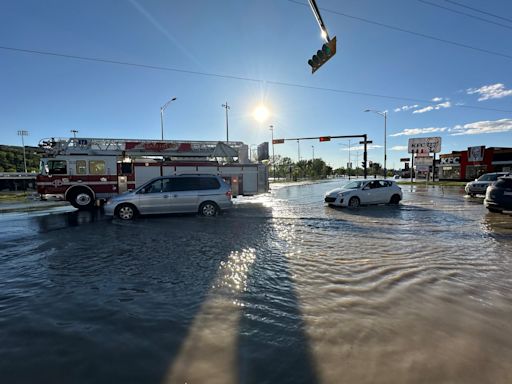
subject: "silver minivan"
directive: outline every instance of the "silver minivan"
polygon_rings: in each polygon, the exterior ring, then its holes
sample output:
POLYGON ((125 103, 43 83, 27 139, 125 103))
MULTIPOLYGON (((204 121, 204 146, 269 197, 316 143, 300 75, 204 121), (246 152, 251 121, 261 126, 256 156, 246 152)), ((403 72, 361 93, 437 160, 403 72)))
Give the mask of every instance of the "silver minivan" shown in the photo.
POLYGON ((221 177, 213 175, 180 175, 178 176, 166 176, 154 178, 136 189, 111 198, 105 204, 104 209, 106 216, 115 216, 123 220, 130 220, 139 214, 191 213, 196 212, 204 216, 215 216, 223 210, 230 209, 232 205, 231 196, 231 187, 221 177))

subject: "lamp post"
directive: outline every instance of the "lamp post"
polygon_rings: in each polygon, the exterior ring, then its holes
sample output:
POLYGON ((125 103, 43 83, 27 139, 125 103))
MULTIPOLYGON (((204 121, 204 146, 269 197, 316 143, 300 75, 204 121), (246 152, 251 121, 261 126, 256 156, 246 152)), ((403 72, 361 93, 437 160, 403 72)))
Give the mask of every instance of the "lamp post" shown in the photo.
POLYGON ((74 129, 70 131, 73 135, 74 137, 75 139, 76 137, 77 132, 78 134, 78 130, 74 130, 74 129))
POLYGON ((274 182, 275 180, 275 160, 274 143, 274 126, 270 124, 269 129, 271 131, 272 145, 272 160, 273 176, 274 182))
POLYGON ((164 138, 164 129, 163 114, 165 110, 171 102, 176 100, 178 98, 174 97, 168 101, 160 108, 161 126, 161 139, 163 142, 164 138))
POLYGON ((310 146, 312 147, 312 159, 314 162, 315 158, 314 149, 314 145, 310 146))
POLYGON ((386 165, 387 157, 387 150, 386 146, 387 138, 387 111, 379 111, 367 109, 363 112, 373 112, 378 114, 384 117, 384 168, 384 178, 388 177, 387 176, 387 169, 386 165))
POLYGON ((18 136, 21 136, 22 140, 23 153, 24 163, 24 172, 27 173, 26 156, 24 141, 24 136, 28 136, 28 131, 24 130, 18 130, 17 132, 18 136))
POLYGON ((228 120, 228 111, 230 108, 230 107, 227 102, 224 104, 222 104, 222 107, 225 108, 226 120, 226 142, 230 141, 229 140, 228 120))

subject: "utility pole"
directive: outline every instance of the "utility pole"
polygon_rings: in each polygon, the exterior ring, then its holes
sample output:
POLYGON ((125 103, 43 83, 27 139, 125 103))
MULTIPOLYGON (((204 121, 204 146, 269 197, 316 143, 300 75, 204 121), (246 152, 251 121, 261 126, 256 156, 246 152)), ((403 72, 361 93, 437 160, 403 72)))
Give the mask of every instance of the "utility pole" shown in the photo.
POLYGON ((297 139, 297 143, 298 155, 298 163, 300 160, 300 143, 299 139, 297 139))
POLYGON ((26 155, 24 141, 24 136, 28 136, 28 131, 24 130, 18 130, 17 132, 18 136, 21 136, 22 140, 23 153, 24 163, 24 172, 27 173, 26 155))
POLYGON ((275 180, 275 160, 274 143, 274 126, 272 125, 270 125, 269 128, 271 132, 272 136, 272 160, 273 176, 274 182, 275 180))
POLYGON ((221 105, 223 106, 221 107, 225 108, 226 120, 226 142, 230 141, 229 140, 229 136, 228 121, 228 111, 230 108, 226 100, 226 103, 221 105))

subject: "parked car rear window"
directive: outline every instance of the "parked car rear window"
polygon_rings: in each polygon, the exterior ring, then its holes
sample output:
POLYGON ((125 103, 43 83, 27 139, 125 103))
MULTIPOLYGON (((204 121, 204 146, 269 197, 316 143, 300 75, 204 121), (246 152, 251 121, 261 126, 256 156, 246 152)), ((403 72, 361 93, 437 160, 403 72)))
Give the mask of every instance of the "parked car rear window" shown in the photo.
POLYGON ((502 178, 504 179, 500 179, 494 184, 498 187, 503 188, 512 188, 512 179, 510 178, 502 178))

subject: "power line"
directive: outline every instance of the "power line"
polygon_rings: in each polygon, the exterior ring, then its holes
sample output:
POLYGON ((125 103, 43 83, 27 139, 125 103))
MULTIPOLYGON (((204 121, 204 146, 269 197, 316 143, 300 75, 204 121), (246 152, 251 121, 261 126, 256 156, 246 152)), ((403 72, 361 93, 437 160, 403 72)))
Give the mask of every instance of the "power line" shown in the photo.
MULTIPOLYGON (((68 54, 46 51, 24 49, 4 46, 0 46, 0 49, 10 51, 33 54, 77 60, 127 66, 146 69, 166 71, 196 75, 245 81, 270 84, 280 86, 292 87, 315 90, 355 95, 381 98, 386 99, 417 102, 430 104, 431 100, 420 99, 414 98, 380 94, 358 91, 306 85, 302 84, 258 79, 247 77, 238 76, 188 70, 169 67, 127 62, 110 59, 72 55, 68 54)), ((455 107, 474 109, 498 112, 512 113, 512 110, 507 110, 467 105, 457 105, 456 103, 455 107)))
MULTIPOLYGON (((507 54, 476 47, 461 43, 417 32, 398 27, 367 19, 350 15, 348 14, 324 8, 320 8, 322 11, 335 14, 341 16, 355 20, 379 26, 385 28, 409 34, 440 42, 476 51, 510 59, 512 59, 512 55, 507 54)), ((286 0, 292 3, 299 5, 307 6, 307 4, 294 0, 286 0)))
POLYGON ((496 15, 492 13, 488 12, 472 7, 457 2, 452 0, 445 0, 445 1, 458 6, 472 10, 476 12, 488 15, 505 21, 512 22, 512 19, 507 18, 496 15))
POLYGON ((443 9, 451 12, 467 16, 468 17, 488 23, 507 28, 512 30, 512 26, 507 25, 499 23, 477 16, 450 8, 437 4, 424 0, 418 0, 419 2, 443 9))

